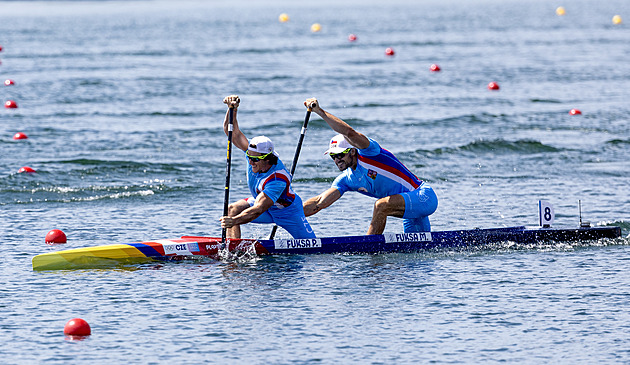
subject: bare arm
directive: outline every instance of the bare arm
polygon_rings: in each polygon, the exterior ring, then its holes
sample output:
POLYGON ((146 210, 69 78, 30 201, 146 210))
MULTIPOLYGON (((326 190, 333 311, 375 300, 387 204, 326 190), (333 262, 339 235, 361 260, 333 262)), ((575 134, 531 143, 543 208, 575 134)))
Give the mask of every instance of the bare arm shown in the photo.
POLYGON ((369 141, 367 137, 361 133, 356 131, 348 124, 339 118, 327 112, 320 107, 316 98, 310 98, 305 101, 304 104, 307 108, 310 106, 313 112, 317 114, 336 132, 343 135, 348 142, 353 146, 359 149, 363 149, 369 147, 369 141))
POLYGON ((232 217, 224 216, 220 218, 222 228, 230 228, 234 226, 243 224, 251 222, 259 216, 270 208, 274 203, 272 199, 268 197, 265 193, 261 192, 257 197, 254 205, 244 210, 236 216, 232 217))
POLYGON ((304 212, 307 217, 312 215, 316 213, 321 210, 326 208, 336 201, 341 197, 341 193, 336 188, 332 187, 319 195, 311 198, 304 202, 303 205, 304 212))
MULTIPOLYGON (((232 143, 238 148, 246 152, 249 143, 247 138, 242 132, 239 127, 237 119, 237 110, 240 102, 240 98, 236 95, 231 95, 224 98, 223 102, 234 109, 233 113, 233 126, 232 143)), ((223 126, 225 134, 228 135, 229 117, 229 108, 226 113, 223 126)))

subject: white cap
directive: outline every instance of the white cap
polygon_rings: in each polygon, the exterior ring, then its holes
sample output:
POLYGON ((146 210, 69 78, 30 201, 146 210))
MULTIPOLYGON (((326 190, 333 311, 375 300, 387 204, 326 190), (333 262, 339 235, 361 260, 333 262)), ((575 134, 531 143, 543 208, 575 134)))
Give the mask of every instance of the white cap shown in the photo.
POLYGON ((344 151, 349 148, 354 148, 345 138, 342 134, 339 134, 335 136, 330 140, 329 148, 324 152, 324 154, 328 154, 330 153, 335 154, 340 153, 344 151))
POLYGON ((273 143, 268 137, 264 136, 259 136, 252 138, 249 142, 248 150, 251 151, 260 153, 264 155, 272 152, 275 156, 279 156, 277 152, 275 151, 273 143))

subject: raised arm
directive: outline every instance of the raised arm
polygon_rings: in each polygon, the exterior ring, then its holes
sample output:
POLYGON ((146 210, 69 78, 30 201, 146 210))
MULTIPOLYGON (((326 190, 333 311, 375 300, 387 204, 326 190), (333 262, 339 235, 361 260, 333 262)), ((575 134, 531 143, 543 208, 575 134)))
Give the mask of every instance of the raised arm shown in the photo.
POLYGON ((222 102, 228 105, 228 110, 226 113, 223 126, 225 134, 228 135, 229 115, 229 108, 233 106, 233 126, 232 143, 238 148, 244 151, 248 150, 248 140, 242 132, 239 127, 237 120, 237 113, 238 107, 240 103, 240 98, 236 95, 231 95, 224 98, 222 102))
POLYGON ((369 141, 367 137, 361 133, 356 131, 348 124, 339 118, 327 112, 320 107, 316 98, 309 98, 303 103, 307 108, 309 107, 317 114, 336 132, 342 134, 351 145, 359 149, 363 149, 369 147, 369 141))

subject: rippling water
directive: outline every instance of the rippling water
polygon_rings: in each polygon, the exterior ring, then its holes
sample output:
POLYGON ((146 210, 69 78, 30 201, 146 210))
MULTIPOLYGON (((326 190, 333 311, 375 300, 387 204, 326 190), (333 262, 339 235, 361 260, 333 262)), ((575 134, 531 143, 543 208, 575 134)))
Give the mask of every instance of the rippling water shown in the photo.
MULTIPOLYGON (((0 353, 8 363, 131 362, 335 363, 628 362, 629 261, 630 105, 630 33, 626 24, 612 25, 613 14, 630 18, 627 1, 574 0, 564 5, 568 14, 560 18, 548 1, 447 0, 442 2, 322 2, 312 5, 283 2, 173 2, 147 1, 1 2, 0 7, 0 76, 16 83, 0 89, 1 100, 15 100, 20 108, 0 110, 0 225, 2 235, 0 353), (537 200, 548 199, 555 205, 557 225, 577 225, 579 198, 584 219, 597 225, 621 225, 623 239, 582 244, 516 246, 509 243, 460 251, 440 250, 411 254, 266 257, 240 264, 205 261, 64 272, 31 272, 32 256, 58 248, 45 246, 42 239, 51 228, 63 229, 70 238, 65 248, 193 235, 219 235, 225 167, 224 95, 240 94, 239 122, 248 136, 263 134, 271 137, 287 166, 291 161, 304 115, 303 99, 314 96, 328 109, 388 148, 437 191, 441 203, 431 222, 435 230, 537 224, 537 200), (94 334, 81 342, 63 337, 63 324, 75 316, 89 321, 94 334), (25 164, 37 170, 36 174, 16 173, 25 164), (485 85, 496 80, 502 89, 491 93, 485 85), (30 137, 18 142, 10 138, 19 131, 30 137), (291 15, 288 23, 277 22, 283 11, 291 15), (315 21, 323 25, 319 33, 309 31, 315 21), (438 63, 443 71, 431 74, 430 64, 438 63), (394 58, 383 55, 388 46, 396 51, 394 58), (568 115, 571 108, 581 109, 583 115, 568 115), (351 32, 359 37, 355 43, 346 39, 351 32)), ((305 199, 326 189, 339 171, 322 153, 332 132, 320 118, 311 120, 295 178, 295 190, 305 199)), ((365 233, 374 200, 349 193, 331 208, 309 219, 319 236, 365 233)), ((245 162, 238 158, 233 161, 232 200, 249 195, 244 176, 245 162)), ((251 225, 242 230, 247 237, 266 237, 271 227, 251 225)), ((400 220, 389 220, 387 232, 402 231, 400 220)))

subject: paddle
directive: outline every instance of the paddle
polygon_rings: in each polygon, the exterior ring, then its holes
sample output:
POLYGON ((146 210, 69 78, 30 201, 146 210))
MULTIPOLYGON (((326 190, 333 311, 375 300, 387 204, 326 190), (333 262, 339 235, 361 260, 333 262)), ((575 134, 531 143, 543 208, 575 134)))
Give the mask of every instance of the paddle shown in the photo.
MULTIPOLYGON (((229 194, 230 179, 231 161, 231 147, 232 143, 233 127, 234 109, 232 105, 229 105, 229 111, 228 122, 229 122, 228 131, 227 160, 226 165, 226 175, 225 188, 224 205, 223 216, 228 216, 229 194)), ((222 228, 222 234, 221 249, 224 250, 227 245, 227 228, 222 228)))
MULTIPOLYGON (((293 160, 292 165, 290 172, 291 178, 292 179, 297 166, 299 155, 301 151, 301 147, 304 139, 311 113, 311 108, 308 106, 304 122, 302 127, 301 132, 293 160)), ((269 239, 273 239, 276 233, 278 226, 274 225, 270 234, 269 239)))

